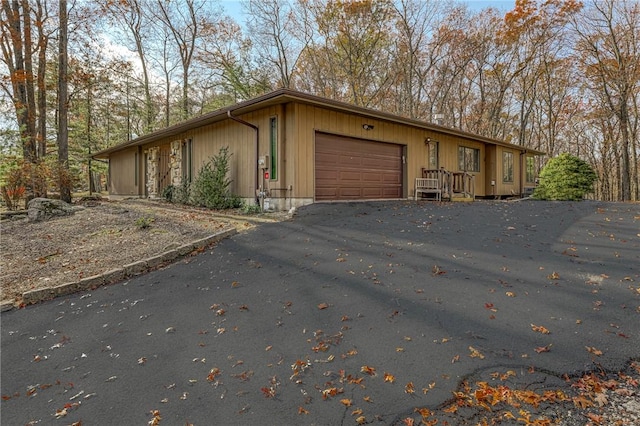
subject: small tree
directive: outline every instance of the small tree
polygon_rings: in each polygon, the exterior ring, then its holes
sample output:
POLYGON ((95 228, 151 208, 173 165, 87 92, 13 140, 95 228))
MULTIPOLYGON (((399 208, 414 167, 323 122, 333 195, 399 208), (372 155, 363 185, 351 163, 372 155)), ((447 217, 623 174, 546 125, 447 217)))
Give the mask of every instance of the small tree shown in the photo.
POLYGON ((239 197, 231 194, 229 187, 232 182, 228 177, 229 169, 229 156, 228 147, 222 147, 217 156, 215 156, 201 168, 196 178, 190 186, 190 202, 196 205, 213 209, 221 209, 236 208, 241 206, 241 201, 239 197))
POLYGON ((540 184, 535 191, 533 197, 537 199, 552 200, 581 200, 585 194, 591 191, 594 183, 597 179, 597 175, 591 166, 586 162, 570 154, 564 153, 549 160, 540 173, 540 184))

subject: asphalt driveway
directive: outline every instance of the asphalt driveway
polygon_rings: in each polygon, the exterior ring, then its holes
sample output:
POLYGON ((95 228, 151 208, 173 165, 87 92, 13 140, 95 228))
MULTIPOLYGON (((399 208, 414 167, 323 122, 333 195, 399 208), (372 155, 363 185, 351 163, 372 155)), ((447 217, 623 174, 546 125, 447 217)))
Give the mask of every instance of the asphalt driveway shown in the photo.
POLYGON ((313 205, 301 209, 291 221, 269 224, 220 242, 215 248, 165 268, 122 283, 5 313, 1 317, 1 421, 3 425, 60 424, 104 425, 109 424, 281 425, 398 424, 422 407, 434 410, 447 406, 462 381, 490 380, 508 371, 509 386, 552 390, 566 385, 563 379, 596 369, 602 371, 623 369, 629 360, 640 357, 640 205, 587 202, 480 202, 470 203, 375 202, 313 205))

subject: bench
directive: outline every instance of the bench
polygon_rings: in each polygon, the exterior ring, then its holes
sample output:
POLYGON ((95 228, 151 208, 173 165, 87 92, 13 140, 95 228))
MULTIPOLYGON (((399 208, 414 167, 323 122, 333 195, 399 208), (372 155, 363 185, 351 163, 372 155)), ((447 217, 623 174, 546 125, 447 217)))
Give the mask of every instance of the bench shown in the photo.
POLYGON ((418 198, 418 194, 435 194, 436 201, 440 201, 442 197, 442 186, 440 183, 440 179, 436 178, 416 178, 415 185, 415 200, 419 199, 418 198))

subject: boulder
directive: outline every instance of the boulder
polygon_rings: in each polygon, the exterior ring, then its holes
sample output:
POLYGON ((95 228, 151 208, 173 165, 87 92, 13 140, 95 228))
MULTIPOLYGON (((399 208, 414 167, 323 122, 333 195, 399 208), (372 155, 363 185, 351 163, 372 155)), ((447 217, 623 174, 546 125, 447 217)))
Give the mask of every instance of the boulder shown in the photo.
POLYGON ((73 215, 76 209, 71 205, 61 200, 56 199, 38 198, 31 199, 28 204, 28 218, 30 222, 36 222, 50 219, 55 217, 73 215))

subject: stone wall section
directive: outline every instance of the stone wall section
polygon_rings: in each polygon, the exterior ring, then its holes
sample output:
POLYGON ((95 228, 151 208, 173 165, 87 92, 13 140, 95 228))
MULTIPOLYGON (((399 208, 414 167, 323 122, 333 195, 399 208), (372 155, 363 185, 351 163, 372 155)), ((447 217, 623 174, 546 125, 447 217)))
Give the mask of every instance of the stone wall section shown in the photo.
POLYGON ((158 198, 158 173, 159 151, 159 147, 155 146, 157 147, 152 147, 147 150, 147 171, 146 182, 147 190, 149 198, 158 198))
POLYGON ((182 165, 183 161, 182 156, 182 140, 177 140, 172 142, 171 143, 171 148, 169 162, 169 166, 171 170, 171 184, 175 187, 180 186, 182 183, 183 174, 182 173, 182 165))

